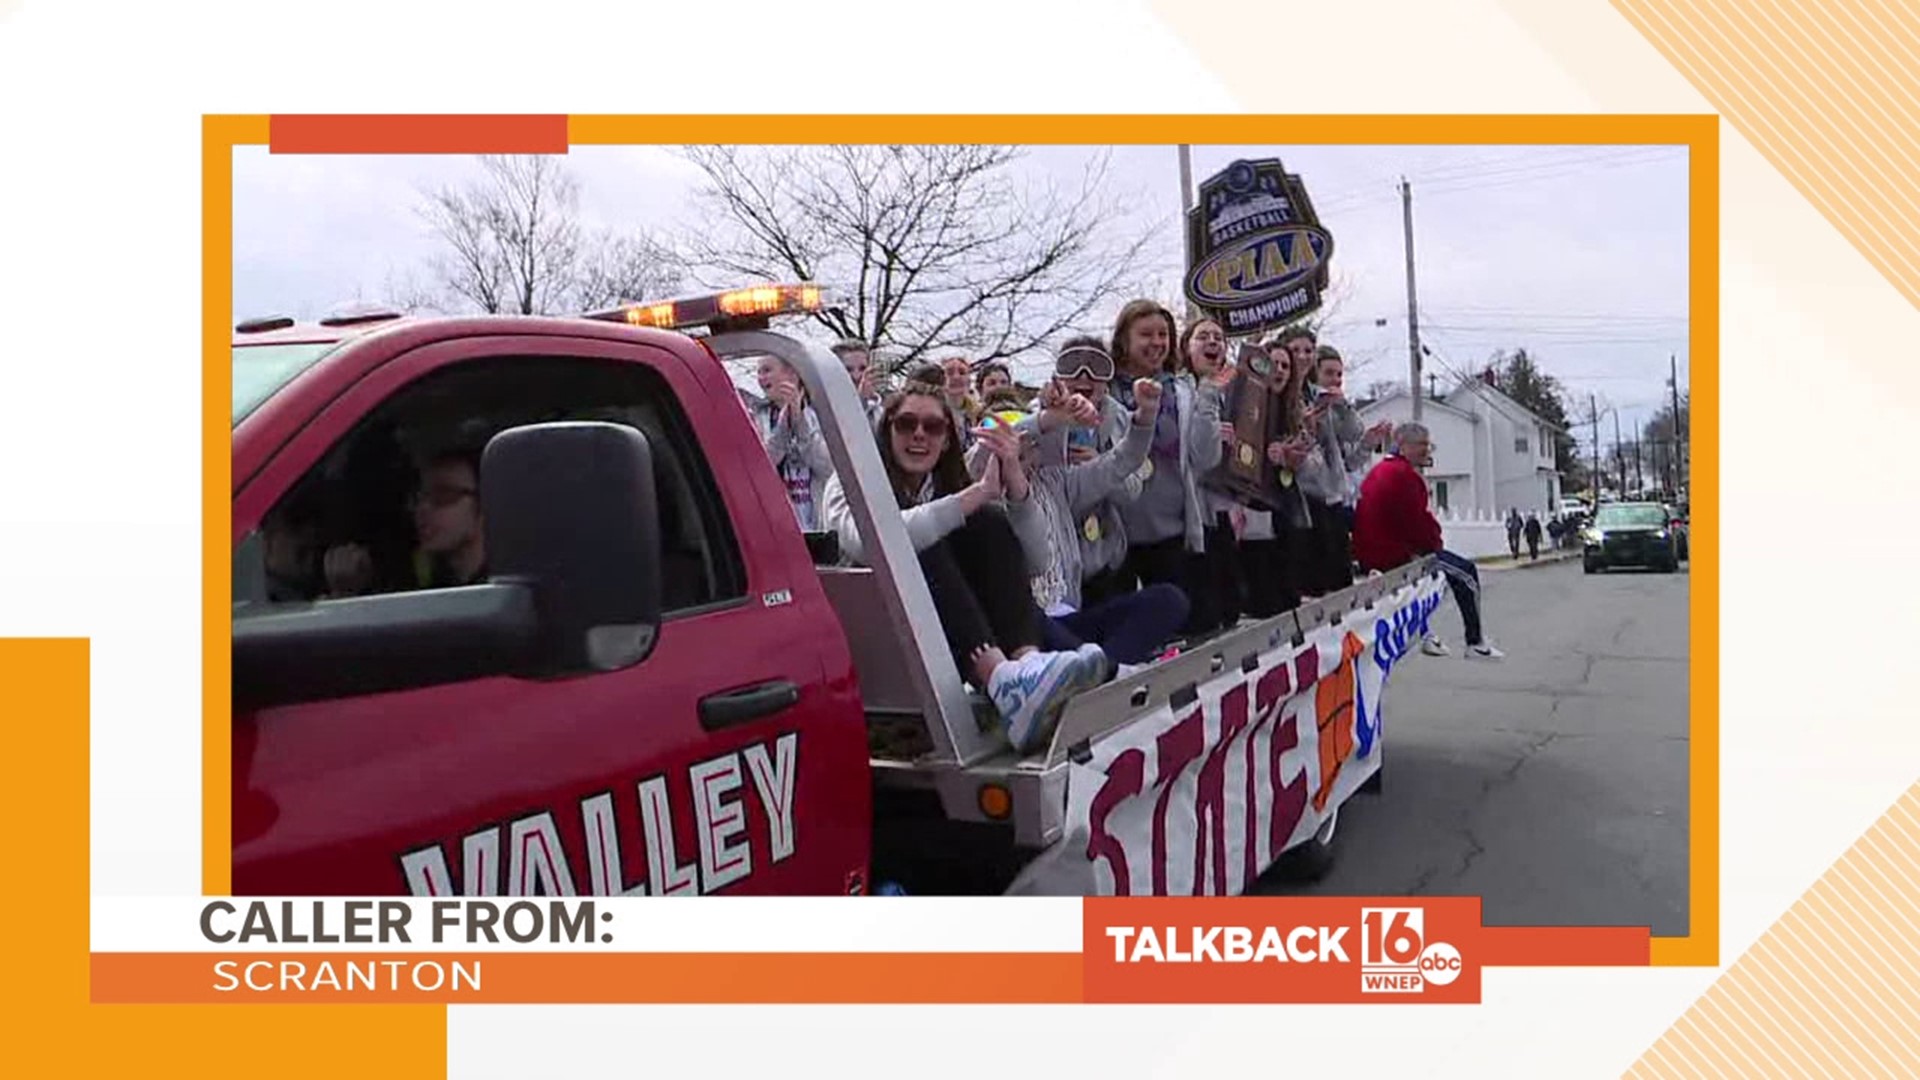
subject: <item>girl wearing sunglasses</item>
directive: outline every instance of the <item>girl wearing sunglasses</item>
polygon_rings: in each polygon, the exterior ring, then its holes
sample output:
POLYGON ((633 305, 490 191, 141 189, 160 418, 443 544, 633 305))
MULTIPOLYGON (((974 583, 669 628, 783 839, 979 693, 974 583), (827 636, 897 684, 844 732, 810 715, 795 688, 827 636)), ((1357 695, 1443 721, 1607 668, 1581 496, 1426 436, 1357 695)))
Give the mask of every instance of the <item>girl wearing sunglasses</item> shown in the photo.
MULTIPOLYGON (((970 475, 961 443, 962 427, 941 386, 911 383, 887 402, 876 426, 876 438, 885 469, 957 666, 997 707, 1013 747, 1027 753, 1050 737, 1061 710, 1073 693, 1105 681, 1109 661, 1097 645, 1057 652, 1041 652, 1041 617, 1030 591, 1029 569, 1050 557, 1045 522, 1020 461, 1020 436, 1005 425, 975 430, 972 434, 989 451, 979 455, 979 476, 970 475)), ((850 560, 864 562, 864 547, 838 475, 828 482, 825 497, 826 518, 850 560)))

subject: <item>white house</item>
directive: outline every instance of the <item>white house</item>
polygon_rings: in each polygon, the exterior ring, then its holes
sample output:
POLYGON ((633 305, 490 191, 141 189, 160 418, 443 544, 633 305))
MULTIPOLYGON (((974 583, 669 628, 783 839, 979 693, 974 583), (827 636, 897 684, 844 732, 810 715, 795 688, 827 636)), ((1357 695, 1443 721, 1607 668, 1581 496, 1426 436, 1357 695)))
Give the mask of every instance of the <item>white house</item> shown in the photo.
MULTIPOLYGON (((1538 513, 1543 521, 1558 507, 1562 489, 1553 450, 1554 425, 1483 381, 1470 379, 1441 399, 1423 399, 1421 420, 1434 440, 1434 464, 1425 471, 1432 507, 1444 530, 1446 547, 1470 558, 1498 554, 1507 550, 1503 522, 1508 509, 1538 513)), ((1411 420, 1412 400, 1404 391, 1365 405, 1358 411, 1368 427, 1386 419, 1397 425, 1411 420)))
MULTIPOLYGON (((1440 400, 1430 398, 1423 401, 1422 423, 1429 429, 1434 446, 1434 464, 1425 471, 1433 510, 1438 514, 1469 512, 1478 505, 1475 486, 1480 421, 1477 415, 1440 400)), ((1370 427, 1385 418, 1397 425, 1411 420, 1412 400, 1402 392, 1365 405, 1358 411, 1364 424, 1370 427)))
MULTIPOLYGON (((1426 471, 1435 509, 1459 517, 1503 517, 1511 507, 1545 516, 1557 510, 1561 496, 1561 477, 1556 467, 1553 442, 1556 426, 1484 381, 1471 378, 1440 399, 1422 400, 1422 423, 1428 427, 1435 444, 1434 465, 1426 471)), ((1404 393, 1397 393, 1364 406, 1359 412, 1368 426, 1387 418, 1397 424, 1412 420, 1412 399, 1404 393)))

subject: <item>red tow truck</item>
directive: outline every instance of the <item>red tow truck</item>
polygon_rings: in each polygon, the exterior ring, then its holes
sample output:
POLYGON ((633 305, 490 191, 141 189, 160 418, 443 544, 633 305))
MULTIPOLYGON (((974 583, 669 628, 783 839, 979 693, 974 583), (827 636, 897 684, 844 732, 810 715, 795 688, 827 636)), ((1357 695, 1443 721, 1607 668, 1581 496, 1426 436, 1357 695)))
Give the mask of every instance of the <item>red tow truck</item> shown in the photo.
POLYGON ((824 300, 813 285, 770 285, 568 318, 359 316, 304 326, 283 318, 240 324, 233 337, 233 889, 238 895, 528 895, 863 894, 891 882, 911 893, 1239 891, 1284 856, 1324 866, 1341 802, 1379 777, 1379 686, 1437 601, 1438 582, 1423 563, 1224 637, 1074 699, 1046 749, 1016 754, 962 680, 949 654, 854 387, 830 353, 769 329, 773 318, 815 310, 824 300), (323 599, 313 577, 321 551, 349 542, 398 565, 410 558, 413 463, 434 445, 478 437, 488 576, 480 584, 323 599), (870 566, 841 565, 825 536, 802 535, 727 369, 771 354, 791 364, 804 381, 853 504, 870 566))

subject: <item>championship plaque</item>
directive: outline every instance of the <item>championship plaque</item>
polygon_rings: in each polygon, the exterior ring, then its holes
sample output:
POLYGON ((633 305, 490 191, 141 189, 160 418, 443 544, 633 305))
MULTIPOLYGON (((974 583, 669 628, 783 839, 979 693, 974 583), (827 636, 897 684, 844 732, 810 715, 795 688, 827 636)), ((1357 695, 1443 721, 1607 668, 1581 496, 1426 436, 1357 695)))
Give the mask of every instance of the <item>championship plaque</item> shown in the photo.
POLYGON ((1277 469, 1267 460, 1266 447, 1279 439, 1280 413, 1276 407, 1283 387, 1275 384, 1272 363, 1265 349, 1252 345, 1241 346, 1235 376, 1225 392, 1222 417, 1234 427, 1234 439, 1225 449, 1221 463, 1206 476, 1206 485, 1255 510, 1271 511, 1277 508, 1282 494, 1277 469))

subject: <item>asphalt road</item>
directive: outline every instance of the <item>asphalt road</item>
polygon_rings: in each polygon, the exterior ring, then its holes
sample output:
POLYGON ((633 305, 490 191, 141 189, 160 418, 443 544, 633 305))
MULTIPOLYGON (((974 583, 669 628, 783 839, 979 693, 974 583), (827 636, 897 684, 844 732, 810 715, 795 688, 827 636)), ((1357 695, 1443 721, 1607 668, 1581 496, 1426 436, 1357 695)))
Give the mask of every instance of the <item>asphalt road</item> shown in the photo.
POLYGON ((1338 819, 1337 861, 1328 876, 1313 885, 1288 884, 1271 873, 1253 888, 1254 894, 1401 895, 1480 895, 1487 925, 1650 925, 1655 935, 1684 935, 1688 927, 1688 567, 1673 575, 1628 570, 1586 577, 1578 562, 1482 573, 1488 637, 1508 653, 1498 664, 1464 660, 1458 611, 1449 598, 1434 618, 1454 656, 1419 657, 1394 672, 1386 703, 1382 793, 1350 799, 1338 819))

